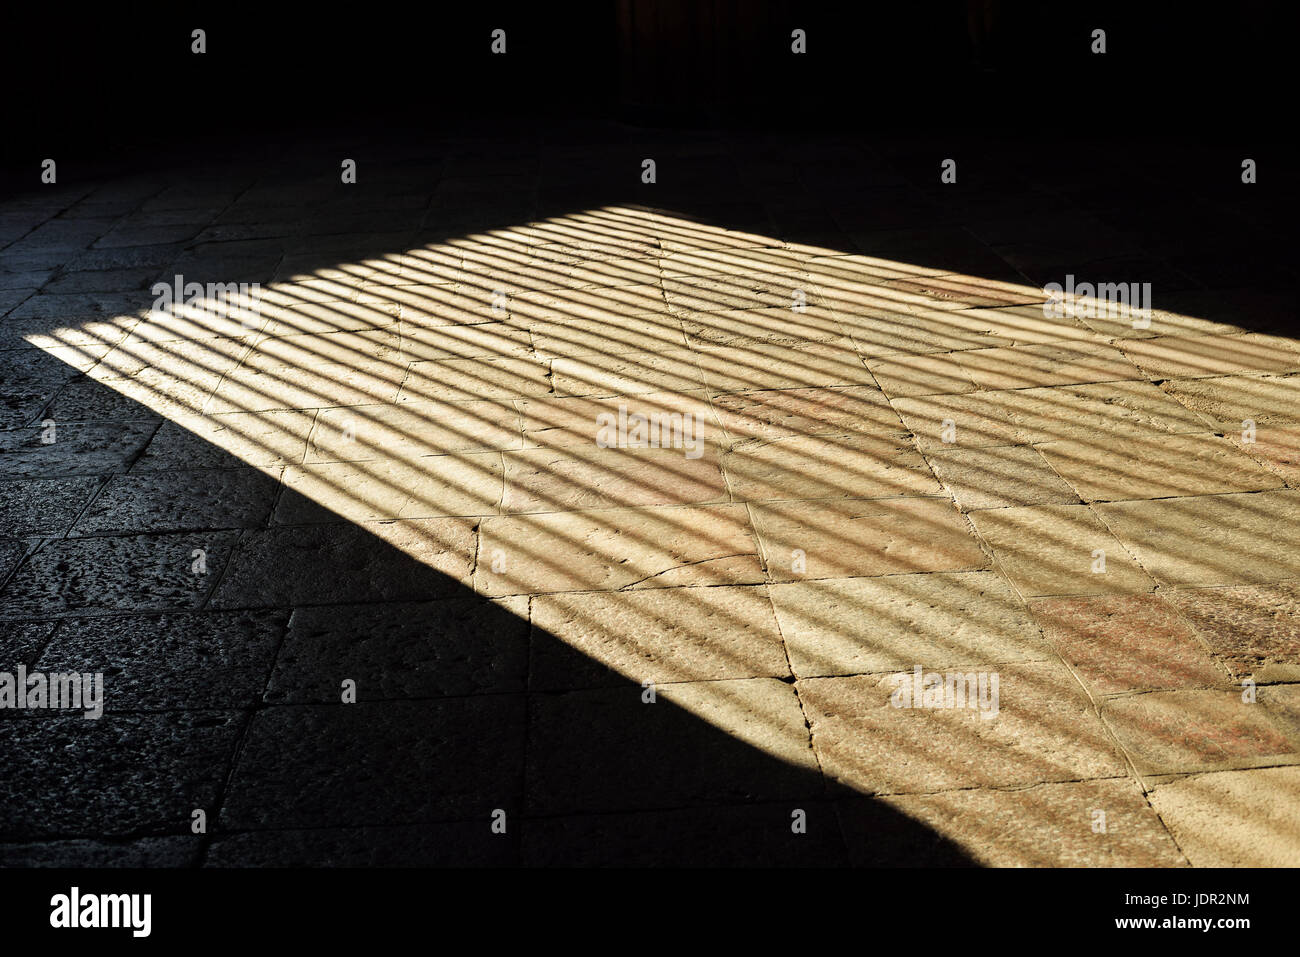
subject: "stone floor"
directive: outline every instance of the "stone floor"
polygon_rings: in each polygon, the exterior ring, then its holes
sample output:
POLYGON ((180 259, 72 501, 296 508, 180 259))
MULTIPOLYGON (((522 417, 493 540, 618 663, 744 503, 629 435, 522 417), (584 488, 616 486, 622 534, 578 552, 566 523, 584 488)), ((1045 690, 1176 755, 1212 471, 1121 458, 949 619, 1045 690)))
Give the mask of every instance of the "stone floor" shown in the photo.
POLYGON ((1300 346, 1287 233, 1237 189, 1198 190, 1163 159, 1145 172, 1128 156, 1048 172, 1033 152, 985 153, 954 185, 940 184, 937 147, 838 137, 807 141, 603 131, 577 142, 544 135, 242 153, 143 174, 61 178, 0 206, 0 671, 103 673, 104 717, 50 709, 0 710, 0 863, 146 865, 616 863, 1157 865, 1300 865, 1300 346), (1075 282, 1151 282, 1153 315, 1048 315, 1042 285, 1075 282), (916 670, 976 676, 979 707, 897 707, 916 670), (261 300, 155 303, 154 282, 260 283, 261 300), (339 163, 354 155, 358 183, 340 184, 339 163))

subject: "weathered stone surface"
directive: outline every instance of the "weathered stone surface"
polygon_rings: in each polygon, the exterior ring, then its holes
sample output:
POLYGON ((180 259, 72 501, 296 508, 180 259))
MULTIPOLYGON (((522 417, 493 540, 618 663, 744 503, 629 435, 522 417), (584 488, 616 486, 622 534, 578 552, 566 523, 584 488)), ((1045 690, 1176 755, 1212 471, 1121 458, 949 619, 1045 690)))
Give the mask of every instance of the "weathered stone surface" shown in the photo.
POLYGON ((240 540, 212 602, 213 607, 273 607, 330 602, 424 600, 454 593, 457 581, 466 581, 472 569, 474 534, 470 519, 446 518, 357 525, 342 523, 277 528, 247 532, 240 540))
POLYGON ((474 590, 488 596, 600 589, 651 588, 697 585, 762 583, 766 580, 744 506, 718 505, 683 508, 665 507, 542 513, 488 518, 480 525, 479 561, 474 571, 474 590))
POLYGON ((531 676, 533 690, 560 690, 647 681, 658 683, 756 677, 789 677, 790 668, 765 587, 750 587, 668 588, 625 593, 591 592, 538 596, 531 601, 532 625, 547 637, 534 642, 531 676))
POLYGON ((1261 705, 1244 702, 1240 690, 1173 690, 1108 699, 1102 709, 1102 715, 1140 774, 1153 774, 1249 767, 1265 763, 1295 763, 1300 755, 1261 705))
POLYGON ((144 834, 188 834, 193 809, 216 807, 228 765, 244 718, 234 711, 196 711, 109 715, 93 721, 76 714, 0 721, 0 745, 6 756, 7 775, 26 784, 23 788, 12 788, 0 808, 0 835, 9 842, 80 835, 129 836, 144 834), (77 754, 75 769, 78 786, 68 787, 68 766, 62 762, 49 760, 49 755, 66 751, 77 754))
POLYGON ((101 480, 95 477, 19 480, 0 483, 0 526, 6 534, 21 537, 58 537, 66 533, 86 505, 100 488, 101 480))
POLYGON ((1180 376, 1208 376, 1231 372, 1267 372, 1300 370, 1300 353, 1291 339, 1252 333, 1244 335, 1208 336, 1168 336, 1123 342, 1122 348, 1126 355, 1148 374, 1161 378, 1180 376))
POLYGON ((873 386, 848 386, 835 388, 815 388, 726 393, 713 396, 712 403, 722 425, 732 436, 739 438, 765 438, 783 435, 845 434, 858 431, 875 433, 904 433, 901 421, 884 394, 873 386))
MULTIPOLYGON (((997 714, 989 707, 943 708, 894 707, 890 699, 903 680, 910 688, 914 675, 874 675, 801 679, 798 684, 800 698, 811 727, 813 744, 825 773, 834 780, 865 794, 916 793, 963 787, 1002 787, 1125 775, 1124 761, 1073 676, 1059 662, 998 664, 997 714)), ((960 668, 963 674, 991 671, 989 665, 960 668)))
POLYGON ((721 459, 731 492, 738 500, 757 501, 832 498, 884 498, 897 496, 938 495, 942 491, 926 463, 910 442, 853 434, 841 436, 793 436, 764 439, 743 439, 733 444, 721 459))
POLYGON ((279 490, 278 478, 255 469, 195 469, 160 472, 145 472, 113 476, 80 516, 70 534, 74 537, 170 532, 215 529, 255 528, 265 524, 279 490))
POLYGON ((1140 371, 1118 350, 1102 343, 1072 342, 1068 344, 1031 343, 1006 348, 962 351, 953 354, 952 359, 980 388, 992 390, 1031 388, 1121 380, 1141 379, 1140 371))
MULTIPOLYGON (((1116 779, 1039 785, 1021 790, 965 789, 930 795, 913 795, 885 798, 884 803, 948 836, 981 865, 991 867, 1177 867, 1186 863, 1182 853, 1132 780, 1116 779)), ((871 836, 863 833, 860 839, 867 842, 871 836)))
POLYGON ((239 533, 230 531, 211 531, 199 533, 137 535, 128 537, 74 539, 46 542, 25 562, 0 592, 0 619, 45 617, 82 613, 191 609, 201 606, 224 565, 239 533), (204 572, 196 572, 197 552, 202 552, 204 572))
POLYGON ((769 589, 794 672, 799 678, 908 670, 919 664, 929 667, 970 665, 985 662, 1045 660, 1052 654, 1017 594, 1001 576, 993 572, 934 573, 828 580, 771 585, 769 589))
POLYGON ((1041 599, 1029 605, 1048 639, 1095 693, 1110 694, 1134 691, 1224 687, 1227 677, 1225 671, 1214 663, 1198 636, 1162 594, 1041 599))
POLYGON ((686 505, 727 502, 729 498, 716 450, 707 448, 693 436, 679 436, 684 448, 607 448, 575 446, 562 449, 537 449, 506 453, 502 508, 509 512, 536 512, 606 507, 631 507, 653 505, 686 505))
POLYGON ((928 462, 964 511, 1026 505, 1079 503, 1078 495, 1049 465, 1035 448, 1023 446, 999 446, 981 449, 947 449, 928 452, 926 456, 928 462))
POLYGON ((281 611, 230 612, 75 618, 64 621, 35 666, 43 672, 103 673, 104 711, 251 707, 260 698, 289 614, 281 611))
POLYGON ((283 475, 285 490, 276 506, 274 520, 278 524, 299 524, 317 522, 336 522, 343 518, 358 522, 496 514, 502 492, 502 464, 498 452, 427 456, 410 459, 380 459, 372 461, 323 463, 285 468, 283 475))
POLYGON ((979 535, 989 543, 1000 567, 1025 597, 1142 592, 1154 590, 1155 584, 1087 505, 1048 505, 974 511, 969 516, 979 535))
POLYGON ((809 502, 782 502, 750 507, 770 578, 775 581, 881 575, 911 572, 983 569, 990 563, 961 515, 945 500, 928 498, 887 500, 828 500, 809 502))
POLYGON ((483 816, 485 831, 493 807, 518 807, 525 731, 525 711, 523 695, 485 695, 466 698, 271 707, 254 714, 233 772, 220 820, 222 828, 331 827, 413 823, 422 819, 483 816))
POLYGON ((450 453, 521 448, 520 415, 510 402, 413 402, 394 405, 381 404, 323 409, 317 414, 305 462, 363 461, 388 458, 411 459, 422 456, 450 453))
POLYGON ((61 426, 56 422, 52 442, 44 443, 41 436, 50 434, 44 426, 0 431, 0 478, 50 478, 81 475, 95 475, 122 471, 149 441, 158 427, 152 422, 116 423, 69 423, 61 426))
POLYGON ((1194 867, 1295 867, 1300 865, 1300 838, 1294 826, 1295 795, 1300 787, 1300 767, 1278 767, 1195 775, 1155 785, 1149 797, 1152 807, 1158 812, 1194 867))
POLYGON ((344 679, 355 681, 357 701, 455 696, 524 691, 528 668, 529 623, 526 599, 487 600, 457 597, 439 601, 298 608, 294 611, 265 694, 270 703, 337 703, 344 679))
POLYGON ((1177 589, 1164 592, 1164 598, 1187 618, 1206 644, 1236 677, 1252 676, 1259 680, 1295 680, 1300 677, 1300 583, 1292 580, 1271 584, 1199 589, 1177 589))
POLYGON ((1218 436, 1189 434, 1179 435, 1153 434, 1145 437, 1133 436, 1116 437, 1101 447, 1094 441, 1069 441, 1051 442, 1036 446, 1052 467, 1088 501, 1151 499, 1229 492, 1268 490, 1282 486, 1282 480, 1238 451, 1233 444, 1218 436))
POLYGON ((1291 489, 1247 494, 1216 495, 1104 504, 1096 506, 1099 514, 1120 540, 1134 552, 1144 568, 1161 584, 1192 585, 1235 584, 1300 578, 1300 494, 1291 489))
POLYGON ((308 435, 312 428, 314 413, 299 411, 270 411, 207 416, 203 415, 178 416, 164 421, 134 467, 134 471, 167 471, 184 468, 214 468, 271 467, 302 461, 308 435))
POLYGON ((668 808, 692 804, 820 796, 822 785, 794 687, 773 678, 660 684, 654 703, 643 703, 641 687, 629 682, 621 687, 543 696, 533 699, 528 745, 526 808, 533 812, 558 813, 579 808, 609 810, 668 808))

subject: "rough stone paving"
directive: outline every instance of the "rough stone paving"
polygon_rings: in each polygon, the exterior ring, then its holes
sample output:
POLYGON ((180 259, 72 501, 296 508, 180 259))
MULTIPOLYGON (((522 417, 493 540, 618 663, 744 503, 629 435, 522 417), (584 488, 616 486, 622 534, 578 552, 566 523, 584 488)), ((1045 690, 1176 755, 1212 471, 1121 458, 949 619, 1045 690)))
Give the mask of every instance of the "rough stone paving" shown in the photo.
POLYGON ((1043 171, 1011 151, 944 185, 932 144, 608 133, 581 142, 480 137, 370 152, 346 186, 337 165, 351 147, 229 157, 171 171, 82 179, 71 169, 0 206, 0 672, 103 673, 104 716, 48 708, 0 709, 0 864, 126 865, 624 863, 1140 865, 1300 865, 1300 341, 1295 336, 1295 269, 1281 231, 1222 191, 1156 209, 1173 158, 1136 185, 1129 157, 1043 171), (1042 286, 1070 275, 1092 282, 1151 282, 1154 312, 1146 329, 1121 316, 1047 317, 1042 286), (916 670, 997 677, 997 709, 896 706, 900 678, 916 670), (208 300, 154 309, 153 283, 259 283, 256 309, 208 300), (596 443, 602 414, 682 424, 686 441, 596 443), (657 183, 641 183, 642 158, 656 159, 657 183))

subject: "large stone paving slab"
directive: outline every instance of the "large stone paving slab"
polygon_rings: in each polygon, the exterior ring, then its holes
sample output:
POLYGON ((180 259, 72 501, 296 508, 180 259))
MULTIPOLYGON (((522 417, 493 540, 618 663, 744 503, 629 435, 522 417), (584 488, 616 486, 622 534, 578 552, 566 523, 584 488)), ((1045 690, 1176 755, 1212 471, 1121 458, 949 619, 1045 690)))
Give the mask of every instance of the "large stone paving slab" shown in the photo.
POLYGON ((799 678, 903 671, 915 667, 967 666, 985 662, 1045 660, 1053 656, 1017 594, 1001 576, 993 572, 933 573, 861 578, 833 579, 772 585, 769 589, 794 672, 799 678))
POLYGON ((488 518, 480 525, 479 561, 475 568, 474 588, 483 595, 504 595, 602 589, 651 588, 697 585, 762 583, 766 580, 745 506, 719 505, 685 508, 620 509, 546 513, 488 518))
POLYGON ((1156 585, 1087 505, 1048 505, 974 511, 969 516, 978 534, 991 546, 998 564, 1025 597, 1058 595, 1142 592, 1153 590, 1156 585))
POLYGON ((750 507, 768 571, 772 581, 869 576, 911 572, 977 569, 990 565, 965 520, 946 499, 929 498, 870 501, 848 499, 807 502, 778 502, 750 507))
POLYGON ((334 602, 422 600, 450 595, 471 574, 475 539, 470 519, 430 519, 360 525, 339 523, 276 528, 246 532, 235 547, 227 571, 212 598, 213 608, 279 607, 334 602))
POLYGON ((362 701, 522 692, 527 678, 529 637, 527 599, 519 598, 493 602, 473 597, 457 597, 434 602, 373 604, 300 608, 293 612, 265 694, 270 703, 337 703, 344 678, 355 681, 357 698, 362 701))
POLYGON ((17 841, 46 837, 157 834, 188 834, 194 809, 215 810, 243 719, 237 711, 197 711, 110 715, 91 721, 79 715, 20 718, 0 721, 0 743, 6 756, 6 776, 24 786, 11 789, 0 809, 0 840, 17 841), (71 763, 49 760, 52 754, 76 755, 71 763), (69 787, 70 775, 75 775, 76 787, 69 787))
POLYGON ((1207 645, 1237 677, 1253 676, 1258 680, 1296 680, 1300 675, 1300 582, 1284 581, 1271 584, 1171 590, 1164 593, 1165 599, 1189 621, 1207 645))
POLYGON ((126 537, 74 539, 47 542, 30 556, 0 592, 0 619, 33 618, 83 613, 195 609, 205 601, 226 563, 239 532, 211 531, 200 533, 134 535, 126 537))
POLYGON ((790 677, 790 667, 765 586, 725 587, 649 589, 628 594, 585 592, 537 596, 529 604, 534 635, 530 685, 533 690, 560 690, 647 681, 658 683, 756 677, 790 677))
POLYGON ((1133 551, 1144 568, 1160 583, 1170 585, 1206 585, 1262 582, 1300 577, 1300 494, 1290 490, 1244 494, 1218 495, 1100 504, 1095 509, 1120 540, 1133 551))
POLYGON ((35 667, 44 672, 104 673, 104 706, 106 713, 130 710, 146 710, 247 707, 260 700, 289 614, 283 611, 169 614, 154 616, 111 616, 64 620, 54 638, 40 655, 35 667))
POLYGON ((962 675, 984 673, 990 690, 993 672, 998 675, 997 710, 983 706, 993 701, 987 694, 979 707, 928 708, 894 706, 900 684, 912 685, 913 673, 801 679, 798 683, 800 698, 810 723, 814 748, 828 777, 866 794, 917 793, 964 787, 1006 787, 1127 775, 1124 759, 1073 676, 1058 662, 963 666, 962 675))
POLYGON ((1296 867, 1300 862, 1300 837, 1294 825, 1294 809, 1300 794, 1300 767, 1282 767, 1195 775, 1157 785, 1150 794, 1151 805, 1158 812, 1194 867, 1296 867))

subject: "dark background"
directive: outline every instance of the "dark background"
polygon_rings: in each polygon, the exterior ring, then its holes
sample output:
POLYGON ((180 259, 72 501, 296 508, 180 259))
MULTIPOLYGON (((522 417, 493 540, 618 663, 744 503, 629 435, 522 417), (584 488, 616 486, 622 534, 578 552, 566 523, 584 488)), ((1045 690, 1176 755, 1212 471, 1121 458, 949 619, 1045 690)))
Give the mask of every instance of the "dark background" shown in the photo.
POLYGON ((1230 3, 1124 0, 1001 0, 990 56, 995 72, 972 69, 964 0, 836 3, 724 0, 590 0, 561 4, 483 2, 402 6, 354 4, 236 10, 224 4, 152 12, 146 5, 75 13, 57 4, 14 4, 6 11, 0 60, 4 78, 4 162, 20 169, 57 152, 66 159, 93 158, 247 134, 274 139, 308 129, 438 130, 522 115, 552 120, 611 119, 638 125, 791 128, 978 130, 1040 136, 1044 144, 1071 151, 1154 135, 1199 139, 1214 134, 1283 135, 1289 125, 1294 3, 1242 0, 1230 3), (797 26, 808 31, 808 54, 790 53, 790 31, 797 26), (190 53, 190 31, 206 28, 208 49, 203 57, 190 53), (491 29, 507 30, 507 56, 489 53, 491 29), (1091 30, 1107 29, 1107 54, 1091 54, 1091 30))

